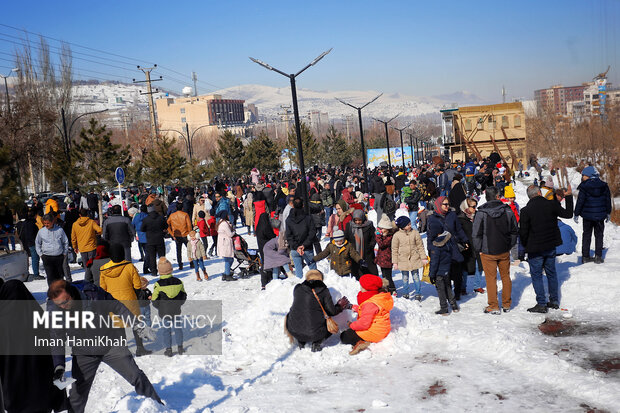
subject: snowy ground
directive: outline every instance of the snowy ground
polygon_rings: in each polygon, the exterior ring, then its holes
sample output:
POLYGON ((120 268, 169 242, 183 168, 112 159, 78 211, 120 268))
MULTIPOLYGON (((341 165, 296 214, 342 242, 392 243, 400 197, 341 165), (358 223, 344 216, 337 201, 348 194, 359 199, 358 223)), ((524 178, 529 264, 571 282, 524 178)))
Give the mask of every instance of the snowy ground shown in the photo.
MULTIPOLYGON (((174 273, 183 280, 190 299, 215 299, 224 301, 224 330, 223 354, 219 356, 147 356, 136 359, 165 402, 165 407, 136 395, 132 387, 106 366, 101 367, 91 392, 87 412, 129 411, 144 412, 299 412, 332 411, 344 412, 467 411, 503 412, 534 411, 580 412, 591 411, 620 412, 620 373, 617 369, 620 359, 620 252, 620 229, 607 223, 605 233, 605 263, 580 265, 577 254, 560 257, 557 265, 561 287, 561 305, 566 311, 552 311, 548 314, 531 314, 525 310, 536 303, 527 265, 511 266, 513 284, 513 311, 500 316, 483 314, 487 294, 463 296, 460 313, 444 317, 433 314, 440 307, 433 285, 423 284, 423 303, 397 298, 392 313, 392 332, 383 342, 371 345, 370 350, 353 357, 348 355, 350 347, 339 344, 337 337, 329 338, 322 352, 312 353, 308 347, 301 351, 290 345, 282 330, 283 318, 292 303, 292 290, 297 280, 274 281, 262 292, 258 276, 232 283, 220 280, 223 264, 220 259, 208 260, 209 282, 197 283, 189 269, 174 273), (575 325, 567 334, 557 337, 542 334, 538 327, 545 319, 566 321, 575 325), (615 362, 616 370, 605 372, 615 362)), ((354 302, 359 284, 328 271, 328 261, 319 263, 334 298, 346 295, 354 302)), ((38 281, 27 284, 38 299, 43 299, 46 282, 38 281)), ((516 189, 519 205, 526 205, 525 184, 517 182, 516 189)), ((174 245, 167 243, 167 258, 176 265, 174 245)), ((344 326, 352 313, 346 311, 335 319, 344 326)), ((581 225, 568 221, 581 239, 581 225)), ((399 290, 403 283, 397 271, 395 280, 399 290)), ((246 236, 251 248, 256 246, 255 238, 246 236)), ((81 272, 76 266, 73 279, 81 279, 81 272)), ((136 246, 133 257, 139 256, 136 246)))

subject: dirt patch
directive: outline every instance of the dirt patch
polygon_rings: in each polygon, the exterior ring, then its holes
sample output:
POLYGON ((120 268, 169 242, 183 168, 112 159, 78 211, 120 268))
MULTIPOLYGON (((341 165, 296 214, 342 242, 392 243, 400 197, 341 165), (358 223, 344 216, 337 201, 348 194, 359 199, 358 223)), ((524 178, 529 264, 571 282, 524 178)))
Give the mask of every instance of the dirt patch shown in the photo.
MULTIPOLYGON (((499 393, 494 393, 495 397, 499 400, 506 400, 507 398, 507 397, 499 393)), ((485 391, 484 391, 479 394, 483 395, 487 395, 491 394, 491 392, 485 391)))
POLYGON ((546 318, 544 322, 537 326, 538 328, 543 334, 556 337, 576 336, 585 335, 606 335, 613 332, 615 326, 611 326, 603 324, 581 323, 571 320, 565 320, 546 318))
POLYGON ((593 407, 591 407, 585 403, 581 403, 579 407, 583 408, 585 413, 608 413, 608 411, 607 410, 603 410, 593 407))
POLYGON ((596 357, 590 357, 589 361, 592 367, 596 370, 602 372, 606 374, 612 373, 620 370, 620 357, 616 356, 610 356, 606 356, 596 357))
POLYGON ((432 397, 442 394, 446 394, 447 390, 444 385, 441 381, 437 381, 427 389, 427 394, 432 397))

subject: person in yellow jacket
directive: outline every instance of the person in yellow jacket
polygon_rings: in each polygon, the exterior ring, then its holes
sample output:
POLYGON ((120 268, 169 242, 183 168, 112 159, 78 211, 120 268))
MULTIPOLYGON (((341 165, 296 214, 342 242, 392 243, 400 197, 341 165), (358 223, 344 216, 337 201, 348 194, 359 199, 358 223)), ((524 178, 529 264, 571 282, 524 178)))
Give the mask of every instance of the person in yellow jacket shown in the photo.
POLYGON ((382 341, 389 333, 391 329, 390 312, 394 304, 392 296, 387 290, 387 280, 383 280, 378 276, 370 274, 366 274, 359 278, 361 290, 357 297, 358 305, 350 307, 353 311, 357 312, 358 316, 357 320, 349 324, 349 328, 342 333, 340 337, 342 343, 353 345, 350 355, 354 355, 368 348, 370 344, 382 341))
MULTIPOLYGON (((135 290, 140 290, 142 284, 137 270, 131 262, 124 259, 125 255, 124 247, 120 244, 112 244, 109 249, 110 261, 100 268, 100 287, 111 295, 117 300, 122 302, 134 315, 139 316, 141 313, 135 290)), ((148 355, 152 352, 145 349, 142 340, 134 329, 134 336, 137 348, 136 352, 136 356, 148 355)))
POLYGON ((93 283, 93 276, 90 267, 87 266, 87 262, 95 257, 97 244, 97 235, 101 235, 102 229, 96 222, 88 217, 88 210, 83 208, 79 212, 80 216, 72 226, 71 239, 72 246, 76 254, 79 252, 81 254, 82 264, 85 270, 85 280, 93 283))

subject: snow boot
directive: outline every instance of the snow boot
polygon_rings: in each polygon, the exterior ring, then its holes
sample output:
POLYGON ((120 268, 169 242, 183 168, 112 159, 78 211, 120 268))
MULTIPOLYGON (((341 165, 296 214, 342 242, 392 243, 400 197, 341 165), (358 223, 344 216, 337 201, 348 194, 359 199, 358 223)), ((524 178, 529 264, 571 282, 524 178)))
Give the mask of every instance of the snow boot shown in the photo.
POLYGON ((404 294, 402 297, 402 298, 407 299, 408 299, 410 298, 409 294, 404 294))
POLYGON ((604 259, 600 256, 597 255, 594 259, 594 263, 596 264, 600 264, 604 263, 604 259))
POLYGON ((196 280, 198 281, 202 281, 201 276, 200 278, 200 274, 197 270, 196 272, 196 280))
POLYGON ((164 355, 168 357, 172 357, 173 355, 172 350, 169 346, 168 349, 167 347, 164 353, 164 355))
POLYGON ((152 352, 151 350, 147 350, 144 346, 140 345, 142 346, 137 347, 136 352, 136 357, 140 357, 145 355, 149 355, 153 353, 152 352))
POLYGON ((547 308, 552 309, 559 309, 559 304, 556 302, 551 301, 546 304, 546 306, 547 308))
POLYGON ((312 344, 311 351, 314 352, 320 352, 322 350, 321 343, 322 342, 313 342, 312 344))
POLYGON ((205 281, 209 279, 208 272, 207 274, 206 270, 203 270, 203 278, 205 281))
POLYGON ((582 256, 582 264, 593 262, 594 262, 594 258, 589 256, 582 256))
POLYGON ((304 342, 298 342, 297 345, 298 343, 298 347, 300 350, 304 349, 306 343, 304 342))
POLYGON ((503 307, 502 310, 505 313, 507 313, 511 311, 511 308, 507 307, 503 307))
POLYGON ((441 309, 435 312, 435 314, 444 316, 448 316, 449 314, 449 312, 447 308, 445 309, 441 309))
POLYGON ((490 307, 486 307, 484 310, 484 313, 487 314, 500 315, 501 313, 499 309, 494 309, 490 307))
POLYGON ((422 300, 422 295, 418 294, 416 295, 415 295, 414 299, 419 302, 423 301, 422 300))
POLYGON ((363 340, 360 340, 355 344, 353 348, 350 352, 349 354, 351 355, 355 355, 365 350, 369 347, 371 343, 363 340))
POLYGON ((537 313, 546 313, 548 312, 548 308, 546 306, 537 304, 533 307, 527 309, 528 312, 537 313))
POLYGON ((182 345, 179 345, 178 348, 178 353, 179 355, 183 355, 184 353, 184 349, 182 345))
POLYGON ((450 304, 453 312, 457 313, 461 310, 460 309, 455 299, 455 301, 451 302, 450 304))

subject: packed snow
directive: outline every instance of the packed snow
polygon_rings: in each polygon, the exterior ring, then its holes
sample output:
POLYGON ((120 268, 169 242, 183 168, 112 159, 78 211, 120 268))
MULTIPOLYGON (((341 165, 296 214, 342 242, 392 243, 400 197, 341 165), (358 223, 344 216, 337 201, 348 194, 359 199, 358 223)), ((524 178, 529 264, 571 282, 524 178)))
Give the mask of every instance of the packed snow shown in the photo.
MULTIPOLYGON (((292 302, 292 289, 301 280, 293 279, 273 281, 261 292, 259 275, 233 282, 222 282, 223 262, 218 258, 209 259, 207 268, 210 278, 207 282, 196 282, 192 269, 177 271, 175 245, 167 240, 167 258, 174 264, 176 276, 183 280, 189 299, 223 300, 223 355, 211 356, 145 356, 136 359, 166 404, 162 406, 135 393, 132 386, 103 364, 91 390, 87 412, 305 412, 328 411, 346 412, 465 411, 513 412, 522 411, 620 411, 620 325, 618 314, 620 310, 620 230, 614 224, 605 224, 605 264, 580 264, 580 253, 558 257, 557 264, 561 295, 560 310, 552 310, 547 314, 532 314, 525 310, 536 303, 527 263, 511 267, 513 311, 499 315, 483 314, 487 295, 471 293, 472 277, 468 280, 468 295, 462 297, 460 313, 444 317, 433 314, 439 307, 436 290, 431 284, 423 284, 423 302, 397 298, 391 315, 392 331, 386 339, 355 356, 349 356, 350 346, 341 345, 335 335, 327 340, 322 351, 317 353, 291 345, 283 332, 283 320, 292 302), (538 328, 546 319, 573 324, 572 333, 558 336, 544 335, 538 328)), ((345 295, 354 302, 360 285, 353 279, 339 277, 329 269, 328 259, 318 264, 335 301, 345 295)), ((530 181, 520 181, 514 184, 518 202, 522 208, 527 202, 525 190, 530 181)), ((46 281, 37 281, 26 284, 41 302, 45 297, 46 281)), ((343 330, 353 317, 350 310, 334 317, 343 330)), ((256 239, 239 226, 236 230, 256 249, 256 239)), ((581 223, 565 220, 573 228, 581 239, 581 223)), ((83 271, 73 265, 73 279, 81 279, 83 271)), ((570 177, 575 189, 580 175, 571 171, 570 177)), ((394 272, 398 290, 402 287, 401 273, 394 272)), ((132 256, 136 262, 139 253, 135 242, 132 256)), ((147 275, 152 287, 156 279, 147 275)))

